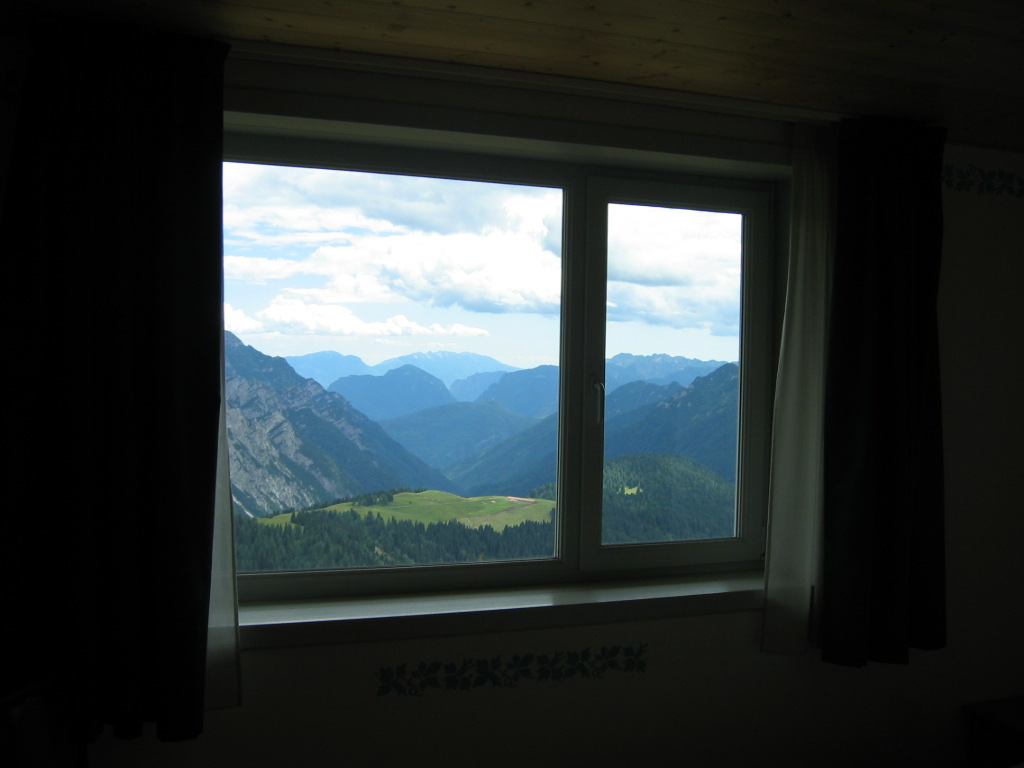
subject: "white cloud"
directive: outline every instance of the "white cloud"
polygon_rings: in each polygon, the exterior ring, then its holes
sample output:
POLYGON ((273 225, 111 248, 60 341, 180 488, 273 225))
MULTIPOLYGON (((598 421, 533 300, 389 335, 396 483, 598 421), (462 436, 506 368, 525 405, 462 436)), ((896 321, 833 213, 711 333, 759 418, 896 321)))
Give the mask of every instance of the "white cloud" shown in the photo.
POLYGON ((284 280, 307 271, 303 262, 294 260, 226 255, 224 259, 224 279, 229 280, 234 280, 257 284, 263 284, 271 280, 284 280))
MULTIPOLYGON (((551 319, 560 312, 561 268, 561 194, 560 190, 394 176, 225 164, 226 287, 232 328, 307 337, 312 335, 385 338, 422 337, 416 344, 452 343, 446 340, 489 335, 483 325, 496 329, 506 324, 498 316, 551 319)), ((717 335, 735 335, 739 309, 740 216, 644 206, 613 205, 610 209, 608 315, 611 323, 644 323, 649 329, 694 329, 717 335)))
POLYGON ((738 331, 741 282, 742 216, 734 214, 634 205, 612 205, 609 209, 609 265, 608 308, 610 320, 624 322, 639 320, 650 325, 702 329, 718 335, 735 335, 738 331))
POLYGON ((234 333, 238 334, 258 332, 263 330, 263 325, 260 321, 250 317, 243 311, 232 307, 233 306, 225 302, 224 307, 224 320, 226 329, 234 333))
POLYGON ((738 291, 707 290, 686 286, 667 287, 639 285, 634 283, 610 282, 608 286, 608 296, 607 309, 609 321, 617 322, 641 321, 651 325, 660 325, 678 328, 701 328, 718 335, 735 335, 738 331, 740 305, 738 291))
POLYGON ((410 300, 445 307, 458 306, 472 311, 497 313, 520 311, 548 314, 557 313, 560 301, 561 265, 558 256, 543 249, 534 238, 520 233, 496 232, 486 236, 467 234, 445 236, 414 234, 396 241, 376 244, 373 250, 379 267, 377 275, 393 292, 410 300))
POLYGON ((558 313, 561 277, 559 257, 544 246, 561 227, 561 191, 549 189, 379 175, 227 164, 225 172, 225 228, 230 255, 225 258, 226 279, 259 286, 304 276, 301 288, 289 287, 282 296, 321 305, 390 302, 457 308, 490 313, 521 312, 558 313))
POLYGON ((487 330, 456 323, 446 325, 435 323, 424 325, 414 321, 402 314, 396 314, 383 321, 366 321, 360 318, 348 307, 337 304, 325 304, 311 303, 295 297, 279 296, 258 314, 267 327, 279 332, 341 336, 396 336, 419 335, 446 336, 488 336, 487 330))
POLYGON ((233 240, 257 245, 274 246, 301 244, 318 245, 327 242, 346 242, 350 240, 348 232, 353 231, 380 234, 401 233, 405 229, 382 219, 369 217, 355 207, 326 207, 304 204, 294 205, 268 206, 264 205, 247 207, 230 205, 224 207, 224 226, 231 234, 233 240))

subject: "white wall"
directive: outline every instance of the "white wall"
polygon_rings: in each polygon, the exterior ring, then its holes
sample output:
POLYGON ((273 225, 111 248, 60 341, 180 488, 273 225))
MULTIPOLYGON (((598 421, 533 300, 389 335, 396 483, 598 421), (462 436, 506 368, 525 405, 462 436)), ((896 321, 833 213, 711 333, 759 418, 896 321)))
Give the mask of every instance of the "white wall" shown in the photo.
MULTIPOLYGON (((758 652, 759 613, 750 612, 601 626, 358 645, 252 651, 244 655, 244 705, 211 714, 202 739, 180 744, 104 739, 90 752, 95 768, 130 766, 295 766, 299 768, 391 765, 524 766, 688 765, 693 766, 956 766, 964 761, 960 708, 965 703, 1024 693, 1024 515, 1018 491, 1024 412, 1020 399, 1024 329, 1020 296, 1024 290, 1024 198, 975 189, 946 192, 946 242, 940 307, 946 427, 950 644, 944 651, 914 654, 910 666, 851 669, 822 665, 813 655, 786 658, 758 652), (464 692, 431 691, 421 697, 379 696, 376 671, 399 664, 594 648, 613 644, 647 644, 647 671, 557 682, 524 681, 510 688, 483 687, 464 692)), ((1008 171, 1024 185, 1024 156, 954 147, 946 155, 954 167, 1008 171)))

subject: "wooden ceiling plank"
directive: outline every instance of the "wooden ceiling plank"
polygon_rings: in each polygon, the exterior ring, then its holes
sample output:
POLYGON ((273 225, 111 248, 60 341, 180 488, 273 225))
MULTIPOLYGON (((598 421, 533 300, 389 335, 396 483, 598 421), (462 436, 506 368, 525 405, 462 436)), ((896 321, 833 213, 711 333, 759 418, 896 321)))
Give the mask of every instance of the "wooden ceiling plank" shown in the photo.
POLYGON ((942 121, 961 134, 994 145, 1021 146, 1024 124, 1019 60, 1024 31, 1024 3, 983 0, 962 3, 951 0, 761 0, 538 0, 510 3, 505 0, 145 0, 95 0, 87 4, 58 0, 15 0, 15 22, 49 11, 56 17, 95 16, 205 35, 452 63, 645 86, 849 114, 880 114, 942 121))
MULTIPOLYGON (((876 55, 878 42, 862 43, 856 34, 839 35, 849 42, 849 53, 822 32, 821 47, 799 41, 787 45, 786 38, 747 36, 729 31, 692 25, 678 25, 653 38, 644 26, 657 23, 632 14, 615 18, 620 24, 578 13, 579 40, 573 46, 573 35, 563 36, 553 56, 565 56, 565 43, 573 50, 585 49, 592 58, 601 51, 605 33, 647 40, 653 45, 667 47, 695 45, 702 50, 717 50, 741 56, 745 66, 770 72, 784 66, 807 67, 824 71, 860 73, 868 77, 897 79, 932 87, 971 87, 997 96, 1024 88, 1017 64, 1019 54, 1014 48, 1012 64, 999 61, 994 49, 965 43, 960 46, 950 44, 948 51, 920 50, 920 43, 908 43, 894 54, 876 55), (980 49, 987 52, 985 56, 961 53, 980 49), (931 64, 915 63, 915 57, 931 64)), ((502 31, 504 18, 451 11, 447 6, 457 5, 457 0, 446 4, 437 0, 244 0, 176 0, 172 3, 150 0, 99 0, 99 6, 142 19, 150 16, 164 24, 171 20, 186 28, 216 29, 221 34, 230 34, 227 23, 238 24, 240 9, 248 9, 253 26, 288 26, 306 30, 313 23, 334 30, 344 21, 370 30, 376 25, 390 28, 382 33, 388 37, 403 27, 416 27, 422 34, 439 29, 450 47, 479 50, 481 41, 519 36, 524 45, 539 37, 557 38, 559 28, 570 29, 570 18, 553 25, 531 8, 575 10, 583 0, 539 0, 528 6, 490 0, 473 0, 472 9, 513 8, 509 29, 502 31), (276 6, 296 9, 315 8, 317 13, 283 11, 276 6)), ((732 4, 763 8, 766 0, 670 0, 634 0, 627 7, 651 13, 681 12, 693 8, 717 8, 732 4)), ((787 0, 769 5, 821 7, 802 0, 787 0)), ((600 10, 600 0, 589 3, 600 10)))
MULTIPOLYGON (((546 19, 573 27, 587 16, 609 20, 632 16, 672 25, 721 21, 736 25, 736 30, 755 34, 767 26, 770 35, 777 36, 800 23, 799 35, 809 35, 816 29, 826 30, 825 40, 884 38, 901 39, 911 33, 937 43, 958 37, 973 41, 986 41, 998 47, 1024 41, 1024 3, 1012 0, 1011 4, 990 11, 993 0, 980 0, 976 3, 960 3, 947 8, 934 0, 856 0, 844 2, 822 2, 818 0, 631 0, 627 3, 617 0, 528 0, 521 2, 497 0, 356 0, 360 2, 389 6, 396 5, 513 19, 546 19)), ((323 7, 340 8, 355 6, 354 0, 319 0, 323 7)), ((307 0, 270 0, 296 7, 308 5, 307 0)))
MULTIPOLYGON (((538 36, 540 28, 571 30, 588 36, 612 34, 646 40, 658 45, 689 46, 735 53, 747 58, 760 56, 781 64, 830 68, 938 85, 975 83, 973 87, 998 92, 1001 87, 1024 87, 1024 81, 1010 61, 1001 67, 989 56, 973 55, 981 47, 971 41, 957 38, 941 47, 904 35, 898 44, 874 35, 865 43, 859 37, 836 29, 818 29, 816 34, 788 29, 793 23, 776 24, 788 34, 783 36, 734 30, 730 23, 682 23, 672 20, 661 21, 632 13, 609 16, 577 11, 578 1, 572 7, 539 2, 527 6, 504 3, 505 14, 499 17, 474 12, 453 11, 434 0, 411 0, 383 3, 372 0, 323 0, 314 7, 325 13, 323 22, 334 29, 345 18, 355 25, 391 22, 397 28, 404 20, 421 29, 441 29, 455 47, 465 35, 485 37, 518 35, 527 40, 538 36), (538 15, 533 10, 537 5, 548 10, 538 15), (498 31, 506 22, 509 26, 507 33, 498 31)), ((274 7, 303 8, 309 6, 308 0, 217 0, 217 5, 248 8, 284 23, 287 15, 274 7)), ((705 2, 677 2, 676 7, 711 7, 705 2)), ((494 4, 482 3, 484 12, 494 4)))
POLYGON ((773 78, 806 76, 799 67, 774 66, 770 68, 749 53, 738 55, 699 48, 675 46, 665 41, 648 41, 607 33, 585 33, 560 27, 494 21, 483 17, 461 17, 439 30, 432 18, 423 19, 418 12, 409 11, 401 15, 366 15, 351 23, 329 23, 305 15, 280 13, 258 17, 241 10, 231 25, 247 24, 251 28, 262 28, 264 36, 275 36, 286 30, 367 42, 359 45, 365 51, 368 42, 385 43, 392 41, 434 49, 433 59, 497 54, 533 61, 548 71, 561 71, 570 66, 576 74, 608 69, 606 61, 614 59, 622 70, 621 79, 635 80, 649 75, 650 70, 669 72, 686 68, 690 80, 696 76, 712 77, 717 70, 732 73, 740 68, 752 73, 765 72, 773 78))
MULTIPOLYGON (((969 30, 993 39, 1006 41, 1019 40, 1024 30, 1024 5, 1015 0, 949 0, 945 2, 938 0, 829 0, 825 3, 818 0, 697 0, 722 9, 726 13, 731 9, 762 11, 773 8, 784 14, 839 26, 850 30, 863 29, 876 33, 903 26, 914 28, 933 25, 940 28, 965 31, 969 30)), ((636 0, 642 3, 670 3, 672 0, 636 0)))
MULTIPOLYGON (((635 84, 757 101, 765 101, 822 110, 843 111, 832 109, 837 105, 854 105, 858 111, 880 100, 881 87, 852 79, 844 88, 836 88, 834 82, 804 71, 758 73, 753 77, 747 75, 739 86, 732 69, 742 65, 730 57, 710 62, 709 57, 690 51, 682 51, 683 57, 660 57, 633 46, 606 52, 601 61, 562 60, 556 67, 546 55, 533 55, 533 50, 521 49, 517 53, 494 49, 456 52, 448 48, 439 49, 425 41, 377 37, 370 44, 366 38, 316 32, 319 45, 340 50, 408 56, 482 66, 512 67, 525 71, 635 84)), ((884 102, 891 108, 898 107, 906 117, 929 119, 937 115, 937 100, 924 98, 922 93, 909 99, 905 93, 891 89, 884 102)), ((271 33, 265 26, 249 28, 248 38, 290 44, 308 33, 284 26, 271 33)))

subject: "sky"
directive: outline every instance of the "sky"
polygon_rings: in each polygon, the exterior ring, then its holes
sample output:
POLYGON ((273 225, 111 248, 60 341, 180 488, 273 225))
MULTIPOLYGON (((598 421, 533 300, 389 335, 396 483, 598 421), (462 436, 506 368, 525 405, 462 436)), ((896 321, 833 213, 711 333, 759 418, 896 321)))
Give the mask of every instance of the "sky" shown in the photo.
MULTIPOLYGON (((250 345, 269 355, 288 356, 330 350, 358 356, 371 365, 403 354, 443 350, 477 352, 521 368, 557 363, 561 275, 561 193, 558 189, 317 169, 224 163, 224 283, 226 328, 250 345)), ((609 209, 608 357, 623 351, 638 354, 664 353, 700 359, 738 360, 740 215, 614 204, 609 209)))

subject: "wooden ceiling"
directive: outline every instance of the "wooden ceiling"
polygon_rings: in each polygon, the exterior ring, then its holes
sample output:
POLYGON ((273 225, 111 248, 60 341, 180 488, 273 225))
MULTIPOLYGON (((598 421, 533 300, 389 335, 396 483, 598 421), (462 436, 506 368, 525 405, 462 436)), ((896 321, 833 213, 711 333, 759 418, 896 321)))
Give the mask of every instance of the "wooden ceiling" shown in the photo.
POLYGON ((31 15, 83 15, 144 23, 236 41, 255 41, 477 66, 641 86, 846 115, 875 114, 937 122, 949 126, 951 141, 1024 150, 1024 0, 74 0, 15 0, 14 5, 31 15))

